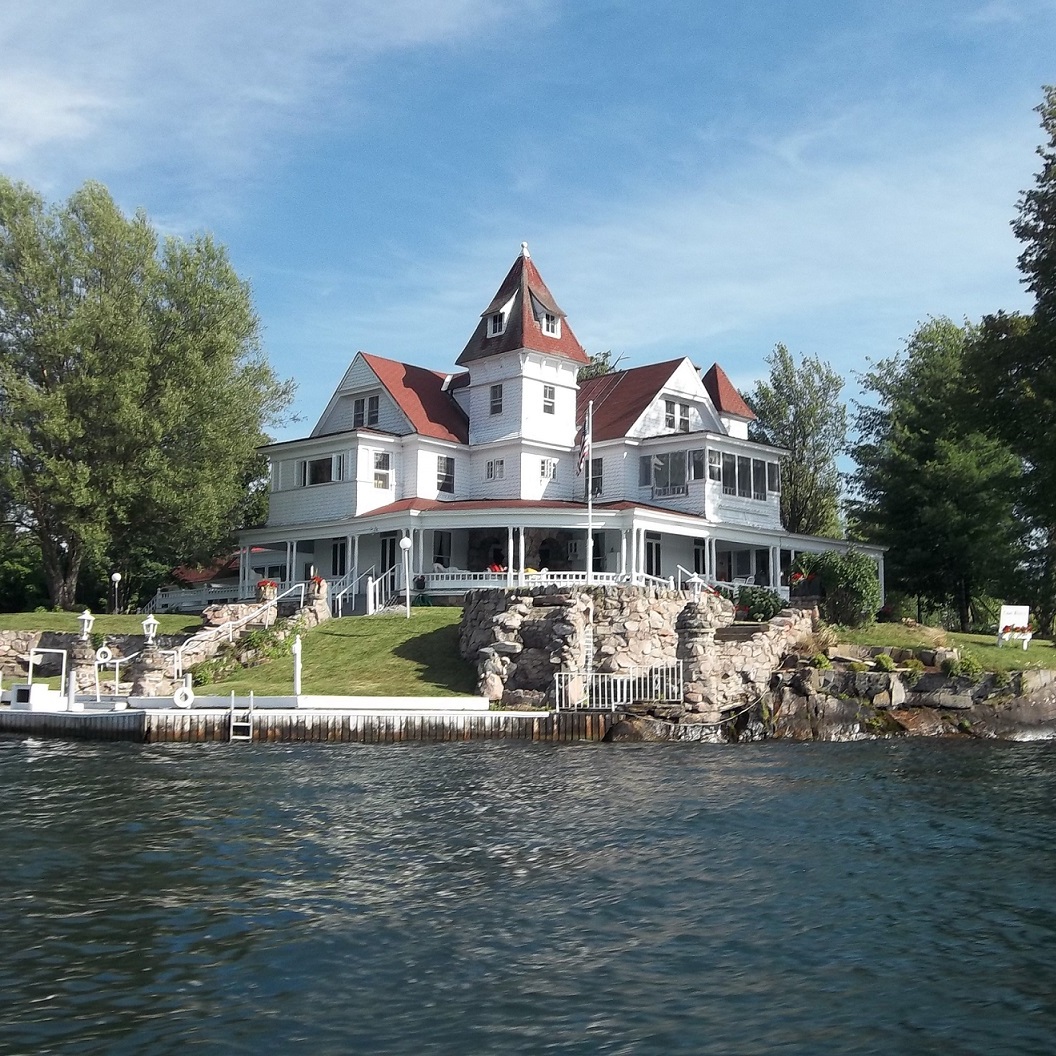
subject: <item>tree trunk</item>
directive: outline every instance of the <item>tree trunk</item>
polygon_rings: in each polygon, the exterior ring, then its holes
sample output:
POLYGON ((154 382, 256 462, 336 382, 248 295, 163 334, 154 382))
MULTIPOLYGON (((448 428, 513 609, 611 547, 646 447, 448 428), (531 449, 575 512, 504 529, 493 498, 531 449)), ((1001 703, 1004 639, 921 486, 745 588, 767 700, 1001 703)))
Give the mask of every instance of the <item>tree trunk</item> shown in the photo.
POLYGON ((50 600, 53 608, 67 610, 73 609, 76 604, 76 592, 82 558, 80 547, 74 543, 68 543, 64 546, 61 542, 38 535, 41 548, 43 569, 50 600))

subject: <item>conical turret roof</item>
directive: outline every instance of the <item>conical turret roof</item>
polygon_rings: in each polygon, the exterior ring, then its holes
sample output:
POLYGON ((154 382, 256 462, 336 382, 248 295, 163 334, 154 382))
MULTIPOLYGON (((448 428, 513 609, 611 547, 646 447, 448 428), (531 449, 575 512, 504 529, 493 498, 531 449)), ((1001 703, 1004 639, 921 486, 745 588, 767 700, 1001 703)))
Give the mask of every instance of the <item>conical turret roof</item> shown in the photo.
POLYGON ((531 258, 526 243, 522 243, 521 251, 481 318, 473 334, 456 362, 460 367, 497 354, 524 349, 568 359, 580 364, 588 364, 589 358, 568 325, 565 315, 554 299, 531 258), (545 333, 544 322, 547 314, 557 318, 556 333, 545 333), (494 333, 490 320, 499 313, 504 314, 502 333, 494 333))

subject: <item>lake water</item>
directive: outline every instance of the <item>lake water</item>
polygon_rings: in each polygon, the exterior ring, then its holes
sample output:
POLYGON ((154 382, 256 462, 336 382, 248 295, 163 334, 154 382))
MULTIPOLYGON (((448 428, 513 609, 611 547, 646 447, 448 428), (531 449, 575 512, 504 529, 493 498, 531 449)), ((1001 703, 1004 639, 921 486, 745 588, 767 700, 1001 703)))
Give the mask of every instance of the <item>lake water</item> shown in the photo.
POLYGON ((221 746, 70 744, 0 741, 0 1054, 312 1053, 517 1054, 1040 1054, 1056 1052, 1056 745, 910 741, 834 745, 642 746, 500 744, 221 746))

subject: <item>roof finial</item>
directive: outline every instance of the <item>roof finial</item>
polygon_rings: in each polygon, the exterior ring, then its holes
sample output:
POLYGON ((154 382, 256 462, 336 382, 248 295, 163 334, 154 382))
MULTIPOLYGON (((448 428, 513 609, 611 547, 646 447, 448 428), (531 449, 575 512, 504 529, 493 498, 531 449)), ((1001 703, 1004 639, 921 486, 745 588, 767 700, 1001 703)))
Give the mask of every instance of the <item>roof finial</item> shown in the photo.
POLYGON ((530 255, 528 247, 528 243, 526 241, 522 241, 521 246, 521 253, 522 257, 526 259, 530 259, 530 255))

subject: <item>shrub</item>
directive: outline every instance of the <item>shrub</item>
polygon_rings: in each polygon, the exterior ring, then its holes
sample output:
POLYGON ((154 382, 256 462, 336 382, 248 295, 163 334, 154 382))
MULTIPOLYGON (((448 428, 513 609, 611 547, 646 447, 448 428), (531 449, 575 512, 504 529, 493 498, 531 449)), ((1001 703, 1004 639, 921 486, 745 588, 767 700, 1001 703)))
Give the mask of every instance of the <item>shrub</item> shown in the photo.
POLYGON ((942 662, 941 669, 943 673, 948 677, 957 677, 961 675, 962 671, 962 665, 960 660, 952 657, 948 657, 942 662))
POLYGON ((736 603, 738 609, 746 611, 746 619, 755 622, 764 622, 776 616, 784 607, 784 603, 777 593, 764 587, 746 586, 740 588, 736 603))
POLYGON ((1005 671, 997 671, 992 674, 993 687, 998 688, 1004 688, 1010 685, 1011 681, 1011 676, 1009 672, 1005 671))
POLYGON ((978 657, 971 653, 966 652, 961 656, 960 667, 960 671, 961 675, 974 681, 978 681, 984 673, 985 669, 978 657))
POLYGON ((895 662, 889 654, 885 653, 879 653, 874 658, 874 663, 877 670, 884 672, 890 672, 895 670, 896 666, 895 662))
POLYGON ((829 669, 833 666, 828 656, 824 652, 819 652, 809 659, 808 663, 813 667, 819 669, 829 669))
POLYGON ((848 670, 857 673, 863 673, 869 671, 870 669, 869 665, 860 661, 855 661, 848 664, 848 670))
POLYGON ((913 657, 904 662, 904 666, 910 684, 915 683, 924 672, 925 668, 924 663, 919 658, 913 657))
POLYGON ((193 686, 207 685, 221 682, 232 676, 241 666, 233 655, 227 654, 221 654, 201 662, 190 669, 193 686))
POLYGON ((880 602, 880 589, 876 563, 865 555, 852 549, 844 554, 834 551, 825 552, 818 563, 819 573, 825 595, 822 605, 823 612, 827 621, 853 627, 864 625, 872 620, 880 602))

